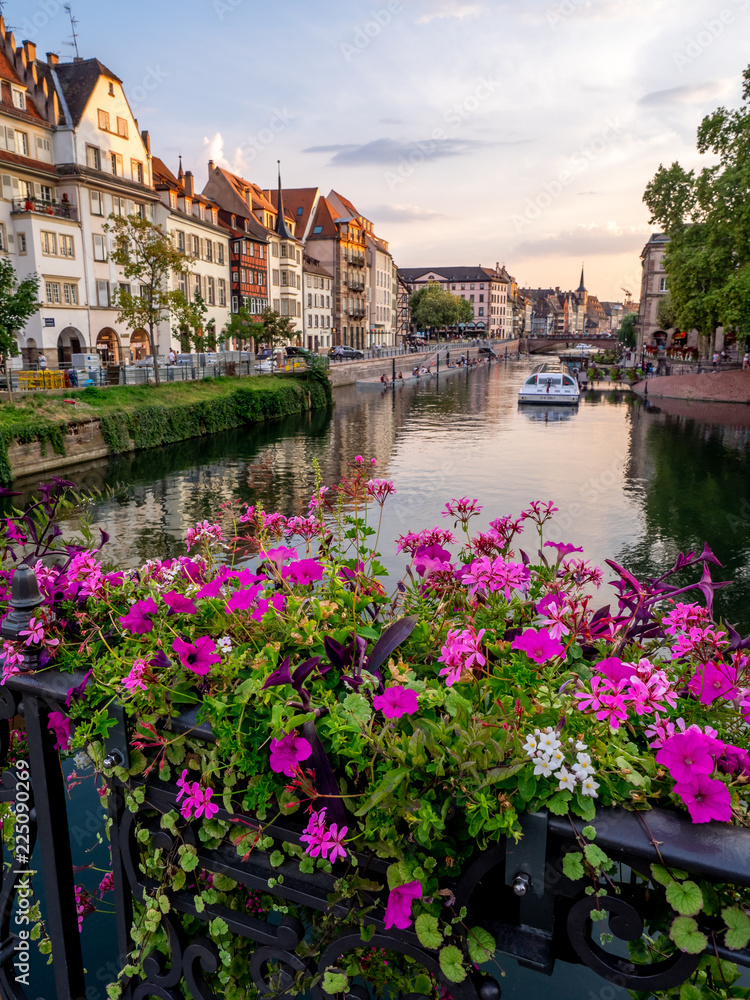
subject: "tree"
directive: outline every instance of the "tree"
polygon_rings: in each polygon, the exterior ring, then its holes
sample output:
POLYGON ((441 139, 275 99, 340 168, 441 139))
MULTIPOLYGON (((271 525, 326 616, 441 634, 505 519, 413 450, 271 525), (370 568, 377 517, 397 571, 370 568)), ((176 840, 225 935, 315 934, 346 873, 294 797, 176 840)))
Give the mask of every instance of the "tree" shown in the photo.
POLYGON ((228 339, 232 338, 240 344, 241 349, 246 349, 249 341, 251 349, 255 350, 255 343, 263 338, 264 328, 261 318, 249 311, 244 305, 238 312, 231 315, 224 329, 224 337, 228 339))
POLYGON ((418 327, 425 330, 453 326, 461 322, 470 322, 473 318, 473 306, 469 301, 453 295, 436 282, 430 282, 412 294, 409 303, 412 320, 418 327))
POLYGON ((298 338, 290 318, 281 315, 269 307, 266 307, 261 316, 261 320, 263 327, 263 339, 273 347, 281 347, 286 345, 290 340, 298 338))
POLYGON ((674 307, 672 302, 671 294, 669 291, 658 301, 656 319, 662 329, 667 330, 671 328, 676 328, 676 321, 674 307))
POLYGON ((185 301, 178 304, 175 310, 178 325, 176 335, 179 338, 182 350, 189 351, 192 347, 197 352, 214 351, 217 346, 217 339, 215 321, 208 319, 208 311, 205 301, 198 291, 192 302, 185 301))
POLYGON ((702 154, 710 154, 719 161, 697 173, 685 170, 676 162, 666 169, 662 164, 644 192, 644 200, 651 213, 650 223, 659 225, 669 238, 665 259, 665 269, 669 279, 674 325, 686 330, 694 327, 707 339, 712 350, 716 327, 737 328, 744 337, 750 336, 750 156, 750 71, 749 67, 743 74, 743 106, 738 110, 728 110, 722 107, 704 118, 697 132, 697 149, 702 154))
POLYGON ((118 321, 126 324, 128 329, 134 330, 144 328, 148 330, 153 360, 156 384, 159 385, 158 348, 154 334, 160 323, 186 308, 188 304, 182 292, 169 289, 174 275, 189 272, 193 263, 192 259, 176 248, 171 238, 162 228, 137 215, 121 216, 111 215, 103 228, 113 234, 115 246, 110 255, 111 260, 122 269, 125 277, 138 282, 140 295, 118 288, 114 304, 119 308, 118 321))
POLYGON ((627 313, 623 318, 618 331, 618 340, 631 350, 636 347, 637 339, 636 322, 634 313, 627 313))
POLYGON ((0 260, 0 353, 6 376, 9 398, 12 399, 10 375, 7 365, 7 358, 19 354, 16 336, 25 326, 27 321, 40 307, 39 296, 39 277, 33 274, 19 282, 10 260, 4 256, 0 260))

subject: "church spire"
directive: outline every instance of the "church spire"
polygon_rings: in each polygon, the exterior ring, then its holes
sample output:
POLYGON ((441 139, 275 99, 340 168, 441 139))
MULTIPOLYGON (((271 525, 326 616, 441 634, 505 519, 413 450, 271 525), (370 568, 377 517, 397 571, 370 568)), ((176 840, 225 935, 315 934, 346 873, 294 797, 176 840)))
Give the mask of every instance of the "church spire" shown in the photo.
POLYGON ((283 201, 281 177, 280 172, 280 161, 277 161, 278 167, 278 192, 277 217, 275 231, 277 235, 283 239, 293 239, 292 233, 291 235, 286 224, 283 201))
POLYGON ((184 180, 184 174, 182 162, 182 157, 183 156, 179 155, 179 168, 177 178, 181 184, 184 180))
POLYGON ((587 291, 585 287, 584 280, 584 266, 582 262, 581 276, 579 288, 577 290, 578 293, 583 293, 587 291))

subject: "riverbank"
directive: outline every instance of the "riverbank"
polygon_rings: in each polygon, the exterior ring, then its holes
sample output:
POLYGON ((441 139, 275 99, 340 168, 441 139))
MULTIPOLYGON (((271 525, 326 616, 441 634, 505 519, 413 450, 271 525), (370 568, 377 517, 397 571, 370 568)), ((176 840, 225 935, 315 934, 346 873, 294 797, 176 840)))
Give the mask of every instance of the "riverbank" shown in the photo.
POLYGON ((649 398, 665 398, 726 403, 750 403, 750 371, 734 370, 723 372, 708 372, 700 374, 659 376, 638 382, 633 387, 634 391, 649 398))
POLYGON ((292 376, 206 379, 199 382, 173 383, 158 387, 151 385, 72 390, 66 397, 41 393, 25 394, 11 403, 0 403, 0 481, 7 484, 17 477, 58 470, 91 459, 146 449, 212 434, 249 424, 255 424, 334 405, 329 379, 301 374, 292 376))

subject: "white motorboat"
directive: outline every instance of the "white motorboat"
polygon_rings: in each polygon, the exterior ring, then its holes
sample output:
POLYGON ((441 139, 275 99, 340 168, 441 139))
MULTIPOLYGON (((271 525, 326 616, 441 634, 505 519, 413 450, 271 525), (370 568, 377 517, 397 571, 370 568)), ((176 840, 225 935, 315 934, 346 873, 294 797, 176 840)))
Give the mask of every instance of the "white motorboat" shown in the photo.
POLYGON ((580 391, 576 379, 561 367, 548 364, 542 364, 534 369, 526 379, 518 393, 518 402, 523 403, 556 404, 574 405, 579 403, 580 391))

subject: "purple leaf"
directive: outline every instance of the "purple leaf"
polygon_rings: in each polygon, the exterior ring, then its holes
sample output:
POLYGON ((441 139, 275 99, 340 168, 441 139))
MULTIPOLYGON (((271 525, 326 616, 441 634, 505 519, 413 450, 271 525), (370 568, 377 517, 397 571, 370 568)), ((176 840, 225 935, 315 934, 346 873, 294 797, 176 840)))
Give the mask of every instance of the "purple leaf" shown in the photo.
POLYGON ((290 658, 286 656, 274 672, 270 675, 264 685, 264 689, 274 686, 287 684, 292 685, 293 683, 290 671, 290 658))
POLYGON ((416 626, 418 619, 416 615, 400 619, 388 626, 381 634, 374 646, 365 664, 365 668, 370 672, 379 676, 379 669, 382 665, 400 644, 406 640, 416 626))
POLYGON ((77 686, 70 688, 67 692, 66 703, 66 707, 70 708, 72 700, 74 699, 78 700, 83 696, 85 689, 93 673, 93 670, 89 670, 84 677, 81 683, 77 686))
POLYGON ((306 680, 310 676, 321 661, 321 657, 317 656, 305 661, 296 668, 293 673, 291 683, 298 692, 306 680))
POLYGON ((329 823, 333 821, 340 827, 347 822, 343 803, 333 770, 317 733, 314 721, 309 721, 303 724, 303 736, 309 742, 312 749, 312 755, 306 763, 310 764, 314 772, 316 789, 320 796, 326 796, 321 803, 327 807, 326 819, 329 823))
POLYGON ((344 670, 350 666, 352 661, 352 651, 336 640, 327 636, 324 640, 324 647, 331 663, 340 671, 344 670))
POLYGON ((154 657, 153 657, 148 661, 149 665, 159 669, 165 669, 172 665, 170 660, 163 650, 158 650, 154 657))

